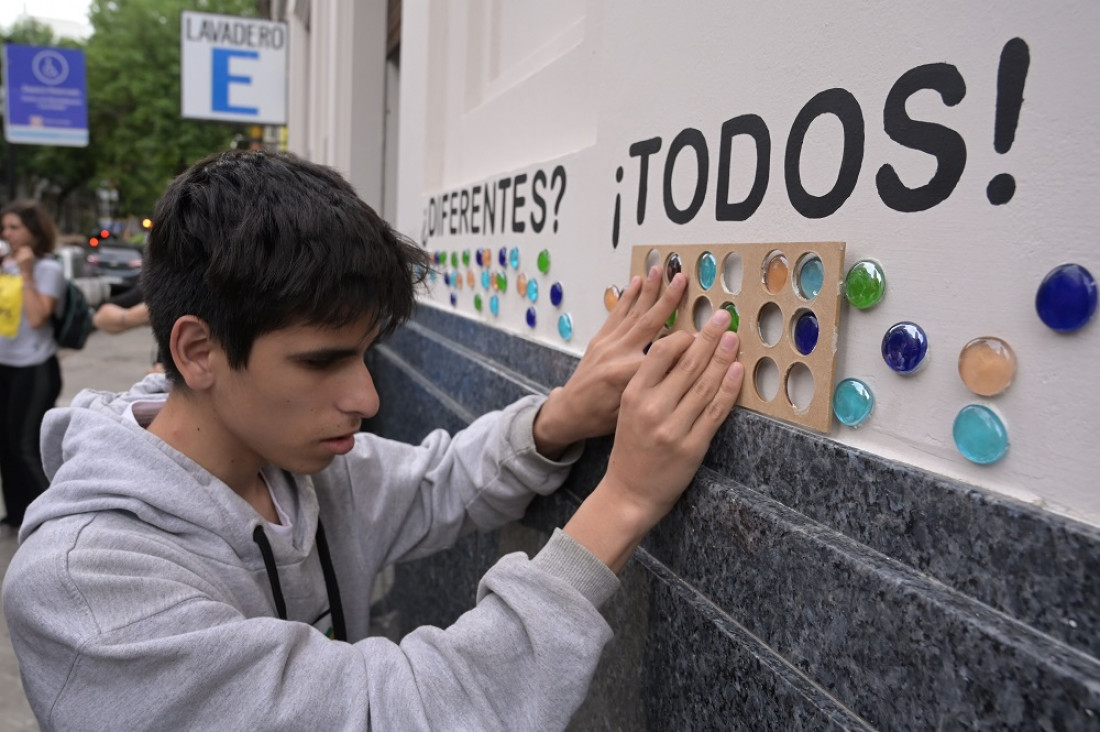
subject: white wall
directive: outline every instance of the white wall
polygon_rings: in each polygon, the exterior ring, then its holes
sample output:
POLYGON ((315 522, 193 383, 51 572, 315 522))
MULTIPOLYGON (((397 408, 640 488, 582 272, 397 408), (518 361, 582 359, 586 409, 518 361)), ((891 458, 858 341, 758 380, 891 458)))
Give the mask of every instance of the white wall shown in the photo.
MULTIPOLYGON (((523 322, 528 303, 514 293, 515 271, 497 317, 473 307, 474 291, 436 285, 430 301, 472 318, 579 354, 605 317, 601 296, 607 284, 626 282, 631 247, 647 244, 841 240, 847 243, 847 264, 872 257, 884 267, 889 285, 885 300, 869 312, 843 307, 836 374, 865 380, 876 393, 876 412, 859 431, 834 425, 830 436, 842 443, 1100 524, 1099 399, 1092 379, 1100 353, 1100 326, 1095 321, 1073 335, 1056 334, 1038 321, 1033 304, 1038 283, 1054 265, 1076 261, 1100 277, 1096 118, 1100 118, 1100 55, 1092 33, 1100 24, 1100 5, 1090 0, 1054 3, 1004 2, 889 4, 790 2, 765 3, 490 0, 432 0, 404 3, 397 226, 438 252, 519 247, 523 271, 535 275, 535 256, 544 247, 553 254, 552 270, 542 283, 535 330, 523 322), (811 98, 828 89, 842 89, 857 102, 866 133, 855 190, 827 215, 809 219, 788 198, 784 161, 792 123, 811 98), (892 140, 883 123, 887 96, 903 74, 937 63, 923 75, 962 80, 966 91, 951 105, 929 88, 911 95, 905 108, 911 118, 947 127, 965 143, 966 163, 956 185, 936 206, 905 214, 886 205, 875 182, 879 169, 889 163, 909 188, 926 184, 937 169, 937 158, 892 140), (770 180, 759 208, 742 221, 718 221, 715 208, 722 123, 742 115, 758 115, 771 133, 770 180), (526 173, 524 230, 472 231, 469 218, 433 228, 426 215, 433 197, 466 192, 526 173), (703 206, 686 224, 669 220, 662 199, 663 173, 671 141, 685 128, 696 128, 706 140, 710 162, 703 206), (985 400, 968 392, 955 365, 963 343, 988 334, 1009 341, 1020 360, 1015 382, 1005 394, 985 400), (954 447, 950 429, 956 412, 968 403, 987 403, 1005 420, 1012 443, 1006 458, 990 466, 971 465, 954 447), (1006 153, 993 149, 1001 49, 1013 38, 1022 38, 1031 54, 1014 143, 1006 153), (906 378, 888 371, 878 351, 884 329, 901 320, 917 321, 930 335, 931 360, 919 374, 906 378), (650 160, 645 220, 636 222, 641 160, 628 154, 631 144, 659 136, 663 144, 650 160), (568 344, 558 336, 546 291, 554 280, 562 282, 576 334, 568 344), (530 225, 539 214, 530 187, 539 170, 548 176, 560 165, 566 173, 566 188, 542 187, 547 224, 538 233, 530 225), (1008 204, 993 206, 985 194, 990 179, 1010 172, 1018 187, 1008 204), (616 201, 621 210, 619 245, 611 243, 616 201)), ((811 123, 801 149, 800 168, 805 191, 820 197, 833 187, 842 158, 843 134, 838 118, 828 113, 811 123)), ((736 201, 748 194, 755 170, 753 146, 735 139, 728 199, 736 201)), ((693 155, 683 154, 673 167, 672 200, 682 208, 692 199, 697 173, 693 155)))

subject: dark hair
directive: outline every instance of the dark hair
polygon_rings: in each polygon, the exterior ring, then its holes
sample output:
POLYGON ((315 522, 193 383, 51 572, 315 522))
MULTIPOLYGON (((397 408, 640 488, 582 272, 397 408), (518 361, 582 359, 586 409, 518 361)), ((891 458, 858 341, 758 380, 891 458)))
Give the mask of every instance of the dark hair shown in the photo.
POLYGON ((256 337, 297 323, 342 327, 368 315, 383 338, 411 316, 417 292, 428 269, 428 252, 396 232, 361 199, 336 170, 289 155, 254 151, 232 151, 206 156, 172 182, 156 206, 143 266, 142 285, 153 328, 169 379, 182 381, 169 348, 171 330, 179 317, 192 314, 208 324, 213 339, 225 350, 231 368, 245 368, 256 337))
POLYGON ((23 224, 30 232, 34 239, 32 250, 37 257, 44 257, 54 250, 57 236, 56 227, 51 216, 39 202, 31 199, 20 199, 5 205, 0 211, 0 218, 9 214, 14 214, 18 216, 23 224))

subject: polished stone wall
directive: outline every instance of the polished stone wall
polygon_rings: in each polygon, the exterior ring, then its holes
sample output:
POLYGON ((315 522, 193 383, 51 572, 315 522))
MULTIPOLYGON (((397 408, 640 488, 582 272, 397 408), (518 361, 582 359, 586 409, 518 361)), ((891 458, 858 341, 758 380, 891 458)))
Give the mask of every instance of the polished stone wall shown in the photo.
MULTIPOLYGON (((572 730, 676 730, 1005 729, 1100 730, 1100 530, 872 455, 743 410, 737 410, 716 437, 699 474, 672 514, 653 531, 623 574, 623 589, 604 610, 617 635, 606 651, 589 697, 574 719, 572 730)), ((456 431, 479 414, 565 382, 576 363, 575 357, 444 311, 423 307, 413 322, 371 352, 369 361, 382 397, 382 410, 366 428, 394 438, 415 442, 436 426, 456 431)), ((398 567, 392 590, 377 604, 378 615, 392 620, 395 635, 422 624, 447 625, 472 606, 478 578, 501 554, 517 550, 535 552, 593 488, 604 470, 610 441, 591 442, 562 491, 535 502, 524 521, 492 534, 470 536, 451 552, 398 567)))

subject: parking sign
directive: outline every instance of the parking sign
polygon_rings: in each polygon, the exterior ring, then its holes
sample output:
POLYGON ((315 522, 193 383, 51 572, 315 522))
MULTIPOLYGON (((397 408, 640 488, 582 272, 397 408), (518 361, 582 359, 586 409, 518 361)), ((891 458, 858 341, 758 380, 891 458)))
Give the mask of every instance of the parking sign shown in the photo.
POLYGON ((185 11, 181 15, 181 104, 183 117, 264 124, 286 124, 286 82, 288 31, 286 22, 185 11))
POLYGON ((9 43, 4 45, 4 85, 6 90, 4 135, 8 143, 82 147, 87 146, 89 140, 87 106, 85 57, 83 51, 63 48, 28 46, 9 43))

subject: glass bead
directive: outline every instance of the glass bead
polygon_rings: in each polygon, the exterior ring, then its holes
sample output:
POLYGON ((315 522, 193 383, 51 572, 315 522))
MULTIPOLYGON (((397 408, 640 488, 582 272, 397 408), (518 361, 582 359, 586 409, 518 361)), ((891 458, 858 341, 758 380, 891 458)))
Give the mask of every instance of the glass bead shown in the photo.
POLYGON ((476 264, 479 266, 483 266, 484 261, 483 257, 483 253, 481 249, 477 249, 475 253, 476 264))
POLYGON ((492 251, 488 248, 484 248, 482 255, 482 263, 484 267, 492 267, 492 251))
POLYGON ((513 269, 518 269, 520 262, 520 252, 518 247, 513 247, 509 252, 508 257, 508 261, 510 265, 513 269))
POLYGON ((520 273, 516 279, 516 292, 522 296, 526 295, 528 279, 526 273, 520 273))
POLYGON ((1096 283, 1090 272, 1080 265, 1071 263, 1060 265, 1049 272, 1040 284, 1036 296, 1035 306, 1041 320, 1049 327, 1058 332, 1071 332, 1080 329, 1091 319, 1097 308, 1098 296, 1096 283))
POLYGON ((552 304, 556 307, 560 307, 563 297, 563 289, 560 282, 555 282, 551 285, 550 292, 550 299, 552 304))
POLYGON ((451 284, 451 275, 449 271, 443 273, 444 284, 449 287, 451 284))
POLYGON ((537 302, 539 294, 538 280, 534 278, 530 278, 527 283, 526 290, 526 297, 532 302, 537 302))
POLYGON ((480 294, 475 294, 474 299, 474 307, 477 312, 481 312, 483 305, 482 298, 480 294))
POLYGON ((562 339, 566 341, 570 341, 573 334, 573 325, 571 315, 567 313, 563 313, 558 320, 558 332, 562 339))
POLYGON ((665 326, 669 329, 674 328, 676 322, 677 316, 677 310, 674 310, 669 317, 666 322, 665 326))
POLYGON ((450 260, 452 268, 458 268, 458 253, 452 250, 450 260))
POLYGON ((543 274, 548 274, 551 260, 549 251, 546 249, 542 249, 537 256, 537 266, 539 271, 543 274))
POLYGON ((874 408, 874 397, 866 383, 854 378, 848 378, 841 381, 834 389, 833 404, 834 414, 842 424, 852 427, 858 427, 868 418, 874 408))
POLYGON ((812 254, 804 257, 798 268, 797 278, 798 290, 802 297, 808 300, 813 300, 821 291, 824 281, 824 268, 821 258, 812 254))
POLYGON ((730 313, 731 318, 728 330, 732 332, 737 332, 739 327, 739 312, 735 305, 731 302, 727 302, 721 303, 720 307, 730 313))
POLYGON ((494 294, 490 297, 489 304, 490 312, 495 316, 499 316, 499 300, 498 296, 494 294))
POLYGON ((676 253, 671 253, 668 258, 666 264, 666 275, 668 282, 672 281, 675 275, 682 271, 682 261, 680 256, 676 253))
POLYGON ((506 267, 508 260, 508 255, 506 247, 501 247, 498 254, 498 262, 501 267, 506 267))
POLYGON ((464 280, 462 274, 458 272, 452 272, 451 276, 452 282, 455 287, 460 290, 463 288, 464 280))
POLYGON ((977 395, 988 397, 1002 393, 1012 384, 1016 369, 1016 358, 1012 348, 1003 340, 993 337, 980 337, 972 340, 965 345, 959 355, 958 367, 959 375, 966 386, 977 395))
POLYGON ((527 309, 526 314, 526 321, 528 326, 532 328, 536 327, 537 317, 536 308, 532 306, 527 309))
POLYGON ((996 462, 1004 456, 1008 448, 1008 440, 1007 431, 1001 419, 988 407, 978 404, 970 404, 962 408, 956 417, 953 426, 953 436, 956 446, 962 455, 972 462, 983 465, 996 462))
POLYGON ((772 252, 764 262, 763 281, 767 290, 773 294, 778 294, 787 283, 789 271, 789 263, 787 258, 782 252, 772 252))
POLYGON ((605 308, 608 312, 612 311, 617 304, 621 296, 621 292, 617 286, 613 285, 609 285, 605 290, 604 295, 604 302, 605 308))
POLYGON ((433 283, 437 281, 438 277, 438 273, 434 270, 429 270, 428 275, 428 280, 433 283))
POLYGON ((434 260, 436 264, 442 264, 445 260, 445 254, 443 251, 437 250, 434 255, 434 260))
POLYGON ((450 302, 453 307, 458 305, 457 304, 457 297, 456 293, 452 292, 451 291, 450 298, 450 302))
POLYGON ((879 264, 871 260, 861 260, 853 265, 849 270, 846 276, 844 285, 846 297, 851 304, 858 309, 864 310, 870 308, 880 302, 884 296, 886 283, 884 273, 879 264))
POLYGON ((815 314, 810 311, 806 311, 796 318, 793 335, 793 339, 797 350, 804 355, 809 355, 816 347, 819 337, 819 323, 815 314))
POLYGON ((917 325, 910 322, 900 322, 890 327, 884 335, 881 346, 881 350, 884 361, 894 371, 901 374, 910 374, 914 372, 924 363, 928 350, 928 343, 926 333, 917 325))
POLYGON ((707 251, 700 256, 698 263, 697 276, 700 287, 704 290, 708 290, 714 285, 717 275, 717 262, 715 257, 711 252, 707 251))
POLYGON ((503 271, 499 271, 496 276, 496 288, 499 292, 503 293, 507 292, 507 288, 508 282, 506 273, 503 271))
POLYGON ((466 275, 466 281, 469 288, 474 288, 476 280, 475 275, 472 269, 468 269, 466 275))
POLYGON ((491 285, 491 276, 489 270, 486 269, 481 272, 481 284, 484 289, 489 289, 491 285))
POLYGON ((471 254, 470 256, 470 250, 467 249, 462 251, 461 258, 463 266, 468 267, 470 263, 471 254))

